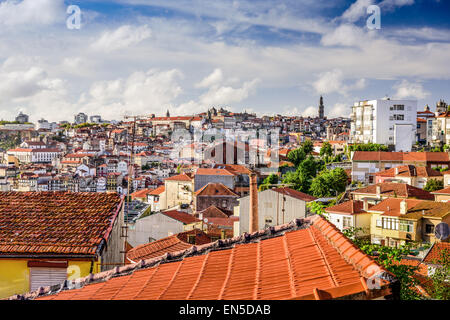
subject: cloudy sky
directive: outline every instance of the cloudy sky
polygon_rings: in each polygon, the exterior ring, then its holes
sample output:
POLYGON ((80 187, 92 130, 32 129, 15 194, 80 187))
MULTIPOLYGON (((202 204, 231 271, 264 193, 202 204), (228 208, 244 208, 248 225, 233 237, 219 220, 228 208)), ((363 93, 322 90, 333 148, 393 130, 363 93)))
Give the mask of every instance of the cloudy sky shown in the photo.
POLYGON ((75 1, 53 0, 0 0, 0 119, 12 120, 19 110, 29 114, 33 122, 41 118, 53 121, 72 120, 75 113, 99 114, 106 119, 121 119, 124 114, 164 114, 168 108, 173 116, 205 111, 210 106, 227 106, 234 111, 250 111, 263 114, 315 115, 320 94, 324 96, 326 116, 348 115, 352 104, 356 101, 383 97, 417 99, 421 109, 426 103, 433 107, 439 99, 450 100, 450 3, 446 0, 145 0, 92 0, 75 1), (381 8, 381 30, 369 30, 366 25, 367 7, 375 3, 381 8), (68 5, 78 5, 81 10, 81 29, 68 29, 68 5))

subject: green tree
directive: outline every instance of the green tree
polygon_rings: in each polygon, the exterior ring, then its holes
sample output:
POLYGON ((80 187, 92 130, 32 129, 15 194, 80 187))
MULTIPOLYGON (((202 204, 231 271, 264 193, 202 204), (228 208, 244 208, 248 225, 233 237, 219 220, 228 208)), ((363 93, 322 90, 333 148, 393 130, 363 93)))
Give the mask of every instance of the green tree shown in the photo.
POLYGON ((307 156, 308 155, 313 151, 313 144, 311 140, 305 140, 302 145, 303 150, 307 156))
POLYGON ((300 148, 298 148, 289 152, 287 157, 289 158, 287 159, 295 165, 295 167, 298 167, 301 162, 306 159, 306 154, 301 146, 300 148))
POLYGON ((309 191, 312 195, 316 197, 331 197, 335 196, 339 193, 344 192, 348 183, 348 177, 344 169, 340 168, 336 168, 330 171, 328 170, 323 171, 317 176, 312 180, 311 186, 309 191))
POLYGON ((278 183, 279 178, 277 174, 270 174, 269 176, 265 178, 262 184, 260 185, 259 190, 260 191, 264 191, 270 188, 272 184, 273 185, 274 185, 278 183))
POLYGON ((439 190, 444 188, 444 184, 442 180, 433 179, 429 179, 426 184, 424 188, 425 191, 433 192, 434 191, 439 190))
POLYGON ((332 147, 330 143, 327 141, 325 141, 322 146, 320 150, 320 156, 323 157, 331 157, 333 153, 332 147))
POLYGON ((387 146, 379 144, 372 143, 369 143, 365 144, 356 144, 349 146, 349 150, 352 151, 388 151, 388 150, 387 146))

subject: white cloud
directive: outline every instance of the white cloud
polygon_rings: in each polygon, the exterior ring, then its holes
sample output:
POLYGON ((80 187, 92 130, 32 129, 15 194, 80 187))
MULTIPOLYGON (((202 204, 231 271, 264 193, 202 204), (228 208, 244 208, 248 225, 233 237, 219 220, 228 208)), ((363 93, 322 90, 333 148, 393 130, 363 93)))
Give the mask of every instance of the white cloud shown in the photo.
POLYGON ((223 80, 223 73, 221 69, 220 68, 216 68, 213 72, 198 83, 196 85, 197 88, 206 88, 220 84, 223 80))
POLYGON ((364 78, 357 80, 354 84, 346 85, 344 82, 345 78, 343 72, 339 69, 334 69, 334 70, 326 72, 320 74, 317 79, 313 84, 313 86, 317 93, 322 94, 327 94, 336 92, 343 95, 347 95, 349 91, 354 90, 360 90, 366 87, 366 81, 364 78))
POLYGON ((318 116, 318 107, 310 106, 308 107, 300 114, 304 117, 313 117, 318 116))
POLYGON ((336 103, 332 108, 325 106, 325 108, 328 112, 327 111, 327 116, 328 118, 347 117, 351 114, 351 110, 350 106, 344 103, 336 103))
POLYGON ((65 21, 66 14, 63 0, 25 0, 21 1, 13 0, 7 0, 0 3, 0 25, 13 26, 25 25, 29 26, 36 25, 48 25, 65 21))
POLYGON ((350 22, 354 22, 358 21, 361 17, 365 16, 366 14, 367 7, 373 4, 373 0, 358 0, 352 4, 342 15, 343 19, 350 22))
POLYGON ((383 0, 379 5, 382 10, 387 10, 391 11, 398 7, 406 6, 414 4, 415 1, 413 0, 383 0))
POLYGON ((370 41, 374 34, 372 33, 365 33, 362 29, 355 26, 351 24, 343 24, 338 27, 331 32, 323 35, 321 42, 323 45, 328 46, 340 45, 343 46, 361 46, 370 41))
POLYGON ((260 81, 259 79, 255 79, 243 83, 242 87, 238 88, 234 88, 229 86, 212 86, 207 93, 203 94, 200 98, 200 102, 205 105, 222 105, 232 103, 240 102, 249 97, 255 90, 260 81))
POLYGON ((129 25, 124 25, 113 31, 107 31, 103 33, 99 39, 92 43, 91 47, 95 50, 109 52, 135 45, 150 37, 151 36, 151 32, 150 28, 146 25, 141 26, 137 27, 129 25))
POLYGON ((412 83, 406 80, 402 80, 401 82, 396 84, 394 87, 397 90, 394 96, 398 99, 412 98, 419 99, 423 99, 430 95, 430 93, 423 88, 422 84, 415 82, 417 83, 412 83))

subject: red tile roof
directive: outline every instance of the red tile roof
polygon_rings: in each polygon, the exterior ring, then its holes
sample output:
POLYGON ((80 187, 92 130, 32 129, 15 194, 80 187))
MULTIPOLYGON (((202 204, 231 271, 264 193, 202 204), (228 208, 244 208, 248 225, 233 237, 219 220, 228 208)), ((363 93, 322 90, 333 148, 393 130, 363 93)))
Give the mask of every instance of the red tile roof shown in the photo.
POLYGON ((127 252, 127 258, 130 263, 134 263, 143 259, 147 259, 162 256, 167 253, 183 250, 190 248, 193 244, 187 243, 187 236, 190 235, 195 234, 195 245, 201 245, 212 242, 211 240, 203 231, 194 229, 189 231, 184 232, 174 235, 132 248, 131 250, 127 252))
MULTIPOLYGON (((350 215, 356 214, 367 213, 363 208, 364 208, 364 201, 354 200, 350 200, 334 206, 326 208, 326 212, 330 213, 334 213, 350 215)), ((369 203, 369 207, 371 206, 369 203)))
POLYGON ((259 300, 300 299, 304 300, 346 298, 353 295, 362 295, 362 298, 372 298, 392 293, 388 285, 397 279, 360 250, 333 225, 322 218, 316 216, 283 225, 230 239, 222 240, 158 257, 79 279, 80 289, 64 290, 62 285, 44 288, 26 295, 10 297, 13 299, 104 300, 118 299, 143 300, 189 300, 208 300, 227 299, 240 300, 255 299, 259 300), (380 279, 381 290, 373 290, 367 286, 367 280, 370 276, 380 279))
POLYGON ((211 206, 203 210, 196 213, 195 215, 197 218, 199 214, 202 214, 202 216, 208 218, 212 217, 223 218, 228 218, 231 214, 232 216, 233 212, 226 210, 221 209, 213 205, 211 205, 211 206))
POLYGON ((149 194, 155 190, 153 189, 148 189, 149 188, 145 189, 139 190, 130 194, 133 199, 136 198, 143 198, 147 196, 149 194))
POLYGON ((447 152, 395 152, 373 151, 355 151, 352 160, 355 161, 408 161, 431 162, 449 162, 449 156, 447 152))
POLYGON ((384 214, 382 215, 391 216, 401 216, 400 209, 400 205, 402 201, 406 200, 408 209, 411 209, 418 204, 425 200, 410 199, 392 198, 388 198, 384 200, 375 205, 370 208, 370 211, 383 212, 384 214))
POLYGON ((165 211, 160 213, 163 214, 167 216, 172 218, 185 224, 190 224, 196 222, 200 222, 200 220, 196 218, 192 215, 185 212, 174 210, 170 210, 172 211, 165 211))
POLYGON ((395 167, 382 171, 377 172, 375 175, 385 177, 441 177, 443 176, 441 172, 435 170, 428 167, 423 166, 405 165, 395 167))
POLYGON ((437 194, 450 195, 450 187, 448 187, 443 189, 442 189, 434 191, 435 192, 430 192, 433 194, 437 194))
POLYGON ((196 196, 226 196, 239 197, 239 195, 238 195, 230 189, 221 183, 211 183, 212 182, 209 183, 198 190, 195 193, 196 196))
POLYGON ((165 186, 163 185, 161 186, 160 186, 157 188, 152 190, 149 194, 150 195, 159 195, 165 191, 165 186))
POLYGON ((108 239, 112 224, 116 217, 122 201, 118 195, 113 193, 79 193, 57 192, 1 192, 0 197, 0 254, 4 256, 10 254, 82 254, 95 255, 103 238, 108 239))
POLYGON ((207 168, 198 168, 195 174, 196 175, 213 175, 218 176, 216 175, 229 176, 234 176, 234 174, 229 171, 225 169, 207 168))
POLYGON ((441 259, 441 253, 444 249, 450 256, 450 243, 446 242, 435 242, 423 260, 424 263, 431 264, 437 264, 441 259))
POLYGON ((187 175, 188 174, 183 173, 165 179, 165 181, 192 181, 192 178, 187 175))
POLYGON ((367 186, 369 187, 360 188, 350 193, 355 194, 359 194, 376 195, 377 191, 376 190, 378 185, 380 188, 381 196, 385 197, 390 196, 398 197, 403 198, 414 198, 426 200, 434 200, 434 196, 429 192, 419 188, 409 185, 405 183, 399 183, 385 182, 367 186))
POLYGON ((317 198, 302 192, 286 187, 282 187, 280 188, 275 188, 270 190, 272 190, 279 193, 290 196, 297 199, 302 200, 307 202, 316 200, 317 198))

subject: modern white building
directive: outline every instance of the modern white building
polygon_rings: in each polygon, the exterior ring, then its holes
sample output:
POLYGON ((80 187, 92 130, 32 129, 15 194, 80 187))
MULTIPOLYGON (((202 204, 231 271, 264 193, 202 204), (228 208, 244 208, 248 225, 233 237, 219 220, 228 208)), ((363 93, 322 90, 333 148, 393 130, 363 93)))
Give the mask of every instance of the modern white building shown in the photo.
POLYGON ((406 152, 411 151, 412 146, 416 141, 417 119, 417 100, 392 100, 388 98, 374 100, 357 102, 352 106, 351 125, 351 135, 350 140, 354 143, 374 143, 394 146, 396 151, 401 151, 406 152))

